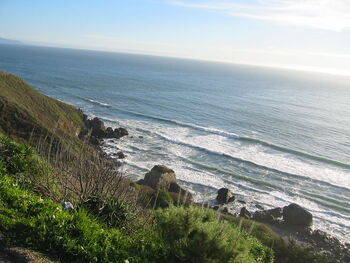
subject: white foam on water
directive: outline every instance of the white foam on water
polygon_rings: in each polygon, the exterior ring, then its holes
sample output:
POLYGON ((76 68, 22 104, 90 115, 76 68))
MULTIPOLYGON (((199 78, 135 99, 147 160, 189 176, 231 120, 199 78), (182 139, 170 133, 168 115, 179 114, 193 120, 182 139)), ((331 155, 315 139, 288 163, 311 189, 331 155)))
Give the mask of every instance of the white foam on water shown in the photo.
MULTIPOLYGON (((250 144, 243 141, 233 140, 225 136, 195 132, 188 127, 182 127, 138 120, 122 120, 117 124, 127 127, 132 138, 124 138, 118 141, 118 147, 123 150, 131 150, 135 152, 126 158, 126 163, 143 168, 143 172, 138 171, 138 179, 143 178, 145 170, 149 170, 156 164, 164 164, 175 170, 179 180, 197 185, 208 186, 213 188, 207 192, 196 193, 195 200, 200 201, 209 198, 215 198, 215 190, 226 186, 238 195, 249 196, 250 201, 258 200, 259 203, 264 204, 266 208, 281 207, 293 202, 302 205, 311 211, 315 215, 314 224, 315 228, 321 229, 337 237, 342 241, 346 241, 346 236, 350 236, 350 218, 338 214, 302 197, 292 196, 277 190, 269 193, 254 188, 258 185, 238 179, 231 183, 225 176, 216 174, 206 170, 200 170, 179 157, 188 158, 202 151, 219 155, 224 155, 287 173, 315 179, 336 185, 350 187, 350 171, 344 169, 310 160, 305 160, 290 153, 281 152, 258 144, 250 144), (143 136, 143 139, 138 139, 137 136, 143 136)), ((136 171, 131 166, 125 170, 136 171)), ((303 186, 296 185, 297 189, 303 186)))

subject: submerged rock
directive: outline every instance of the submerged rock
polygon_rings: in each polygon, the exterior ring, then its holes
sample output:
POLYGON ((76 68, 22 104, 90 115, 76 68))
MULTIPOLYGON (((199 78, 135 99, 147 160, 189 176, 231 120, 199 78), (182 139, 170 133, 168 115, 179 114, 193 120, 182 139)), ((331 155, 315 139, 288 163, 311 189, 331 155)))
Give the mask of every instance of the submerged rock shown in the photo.
POLYGON ((231 202, 235 200, 235 198, 230 190, 226 188, 222 188, 218 190, 218 195, 217 193, 216 201, 220 203, 226 203, 231 202))
POLYGON ((313 219, 313 218, 312 214, 302 207, 297 204, 291 204, 283 208, 283 220, 287 223, 291 225, 303 228, 306 228, 312 225, 313 219))
POLYGON ((122 159, 126 158, 126 155, 121 151, 118 152, 114 155, 116 155, 118 159, 122 159))

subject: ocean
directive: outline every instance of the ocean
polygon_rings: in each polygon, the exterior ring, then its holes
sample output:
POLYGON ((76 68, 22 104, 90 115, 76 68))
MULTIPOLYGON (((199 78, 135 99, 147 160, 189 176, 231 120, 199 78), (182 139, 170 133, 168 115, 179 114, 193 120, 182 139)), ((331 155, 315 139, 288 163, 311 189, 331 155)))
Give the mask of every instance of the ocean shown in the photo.
MULTIPOLYGON (((258 204, 267 209, 297 203, 307 208, 314 216, 314 228, 323 230, 346 242, 350 242, 350 77, 222 63, 139 55, 16 45, 0 45, 0 69, 17 75, 42 93, 80 108, 89 115, 100 117, 108 126, 128 128, 130 135, 115 143, 108 139, 104 149, 111 153, 120 149, 127 155, 122 168, 126 175, 135 180, 142 178, 147 171, 157 164, 163 164, 175 170, 179 183, 184 187, 195 193, 195 200, 199 202, 214 199, 219 188, 228 187, 253 212, 258 204)), ((230 205, 230 211, 238 210, 238 206, 230 205)))

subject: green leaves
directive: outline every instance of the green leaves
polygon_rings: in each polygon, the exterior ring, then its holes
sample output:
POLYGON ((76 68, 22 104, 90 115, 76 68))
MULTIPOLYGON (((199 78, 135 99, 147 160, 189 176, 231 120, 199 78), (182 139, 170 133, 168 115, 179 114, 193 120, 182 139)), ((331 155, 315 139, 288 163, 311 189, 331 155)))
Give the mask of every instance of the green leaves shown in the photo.
POLYGON ((263 245, 257 240, 248 235, 247 233, 232 225, 226 222, 219 222, 217 218, 217 214, 211 210, 198 207, 191 207, 187 208, 181 207, 169 207, 171 208, 156 211, 157 224, 160 229, 161 235, 165 242, 169 247, 173 262, 206 262, 210 263, 229 262, 239 262, 243 263, 264 262, 268 263, 273 262, 273 254, 271 250, 263 245))

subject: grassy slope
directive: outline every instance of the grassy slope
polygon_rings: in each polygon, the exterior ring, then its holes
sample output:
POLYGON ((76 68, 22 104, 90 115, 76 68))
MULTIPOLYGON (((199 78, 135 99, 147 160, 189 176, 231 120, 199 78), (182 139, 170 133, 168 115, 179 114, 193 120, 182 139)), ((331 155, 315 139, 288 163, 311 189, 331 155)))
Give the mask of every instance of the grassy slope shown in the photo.
POLYGON ((84 125, 82 117, 83 113, 72 106, 50 98, 40 93, 28 85, 21 79, 13 75, 4 72, 0 72, 0 134, 4 134, 16 139, 28 141, 31 136, 33 140, 48 136, 49 140, 53 138, 60 141, 64 146, 73 145, 78 150, 80 142, 77 136, 84 125))

